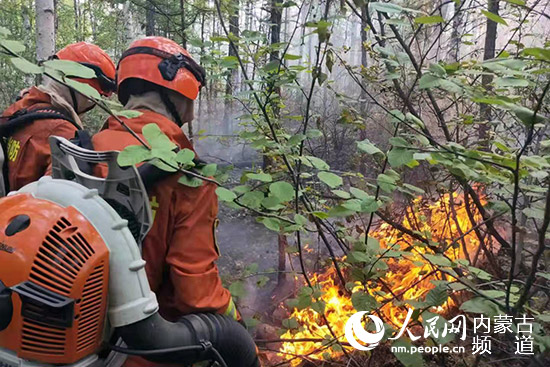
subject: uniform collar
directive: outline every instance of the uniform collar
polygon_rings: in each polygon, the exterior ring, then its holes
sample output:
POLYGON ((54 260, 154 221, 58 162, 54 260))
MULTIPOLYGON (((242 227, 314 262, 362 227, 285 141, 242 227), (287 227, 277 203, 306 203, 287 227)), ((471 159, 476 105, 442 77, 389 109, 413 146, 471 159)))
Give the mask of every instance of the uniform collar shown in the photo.
MULTIPOLYGON (((183 132, 182 129, 177 126, 176 123, 159 113, 144 109, 139 109, 137 110, 143 114, 138 117, 130 119, 129 118, 121 117, 122 120, 135 132, 142 135, 142 128, 149 123, 156 123, 159 127, 170 139, 172 141, 178 145, 180 149, 186 148, 193 150, 193 146, 183 132)), ((114 117, 110 117, 108 121, 108 128, 114 130, 126 130, 121 125, 114 117)))

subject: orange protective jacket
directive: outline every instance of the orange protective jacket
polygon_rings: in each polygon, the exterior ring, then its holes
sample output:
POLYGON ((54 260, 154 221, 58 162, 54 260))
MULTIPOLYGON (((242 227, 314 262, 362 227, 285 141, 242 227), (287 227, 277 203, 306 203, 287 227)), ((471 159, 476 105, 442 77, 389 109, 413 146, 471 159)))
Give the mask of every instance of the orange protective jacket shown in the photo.
MULTIPOLYGON (((236 310, 229 291, 222 286, 216 263, 219 256, 215 235, 217 223, 218 202, 214 184, 206 183, 196 188, 187 187, 178 183, 179 174, 174 174, 156 183, 148 192, 154 216, 154 223, 143 244, 143 258, 147 261, 146 270, 151 288, 156 293, 160 307, 160 314, 166 319, 174 321, 186 314, 200 312, 211 312, 236 316, 236 310)), ((122 118, 127 125, 142 137, 142 129, 146 124, 155 123, 180 148, 193 149, 191 144, 180 128, 173 122, 162 115, 148 110, 140 110, 141 116, 131 119, 122 118)), ((93 143, 96 150, 121 150, 130 145, 139 145, 138 141, 111 116, 102 131, 94 136, 93 143)), ((100 167, 102 176, 106 175, 106 167, 100 167)))
MULTIPOLYGON (((51 154, 48 138, 53 135, 64 137, 68 139, 74 138, 77 129, 71 122, 61 119, 41 119, 18 130, 7 139, 7 148, 6 160, 8 167, 9 191, 17 190, 29 183, 34 182, 51 171, 51 154)), ((21 99, 10 106, 3 112, 2 116, 10 116, 23 109, 30 111, 45 108, 53 108, 50 96, 33 86, 23 95, 21 99)))

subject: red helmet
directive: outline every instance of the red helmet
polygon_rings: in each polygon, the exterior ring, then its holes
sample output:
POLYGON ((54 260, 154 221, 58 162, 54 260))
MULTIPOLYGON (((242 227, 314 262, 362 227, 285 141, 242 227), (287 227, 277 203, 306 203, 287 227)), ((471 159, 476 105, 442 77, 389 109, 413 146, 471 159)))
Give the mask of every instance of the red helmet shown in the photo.
POLYGON ((132 78, 144 80, 157 85, 174 91, 192 100, 196 99, 200 89, 206 83, 205 70, 194 61, 188 51, 173 41, 162 37, 146 37, 132 43, 128 49, 122 55, 118 65, 117 85, 119 89, 124 81, 132 78))
POLYGON ((91 79, 86 79, 74 78, 79 81, 88 84, 94 88, 101 94, 105 96, 110 96, 116 89, 115 79, 116 73, 115 65, 107 53, 97 46, 86 42, 80 42, 68 45, 60 51, 56 53, 55 57, 61 60, 68 60, 77 62, 94 70, 97 78, 91 79))

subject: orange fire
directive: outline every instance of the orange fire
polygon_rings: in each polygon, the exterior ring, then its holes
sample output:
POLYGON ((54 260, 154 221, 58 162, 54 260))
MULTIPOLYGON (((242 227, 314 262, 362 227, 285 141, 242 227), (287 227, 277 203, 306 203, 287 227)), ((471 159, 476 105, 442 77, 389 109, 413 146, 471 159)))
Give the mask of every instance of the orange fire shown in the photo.
MULTIPOLYGON (((365 285, 357 282, 352 292, 363 291, 372 295, 381 306, 377 310, 385 321, 396 329, 400 328, 407 313, 407 308, 414 307, 415 301, 423 301, 428 292, 436 286, 430 281, 453 279, 438 270, 433 264, 434 256, 438 256, 436 262, 461 259, 473 259, 479 246, 479 241, 474 231, 470 231, 472 226, 461 194, 445 194, 440 200, 429 204, 421 197, 414 200, 412 206, 407 211, 401 224, 406 228, 421 234, 425 239, 430 237, 443 254, 436 255, 431 248, 385 223, 370 233, 370 237, 377 239, 380 244, 380 253, 386 254, 385 261, 387 265, 384 276, 365 285), (454 207, 450 204, 453 198, 454 207)), ((320 299, 325 305, 324 316, 310 307, 300 310, 294 309, 291 316, 299 325, 298 330, 287 331, 281 338, 286 339, 312 339, 324 341, 285 342, 280 349, 280 355, 289 361, 292 366, 298 366, 305 358, 316 359, 337 358, 343 353, 338 344, 328 342, 334 339, 328 326, 327 321, 339 341, 345 343, 344 333, 346 320, 357 311, 352 304, 351 298, 347 292, 343 291, 332 266, 325 273, 312 275, 312 283, 321 289, 320 299)), ((455 303, 449 297, 446 303, 432 311, 441 312, 455 303)), ((481 218, 477 212, 471 212, 475 221, 479 222, 481 218)))

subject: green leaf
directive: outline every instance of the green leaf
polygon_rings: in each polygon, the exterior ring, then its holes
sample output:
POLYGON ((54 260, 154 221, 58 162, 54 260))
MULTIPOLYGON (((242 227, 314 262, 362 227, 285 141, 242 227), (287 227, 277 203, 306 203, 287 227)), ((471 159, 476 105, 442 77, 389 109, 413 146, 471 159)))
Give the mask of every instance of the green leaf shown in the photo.
POLYGON ((321 315, 324 314, 325 308, 326 306, 324 302, 322 301, 315 301, 311 306, 312 309, 321 315))
POLYGON ((484 298, 480 297, 476 297, 463 303, 460 307, 460 310, 471 313, 477 313, 482 314, 489 317, 494 316, 500 313, 498 307, 492 302, 484 298))
POLYGON ((285 53, 285 56, 284 54, 283 59, 288 60, 299 60, 303 57, 300 55, 296 55, 285 53))
POLYGON ((431 306, 440 306, 444 304, 447 300, 448 298, 447 288, 445 284, 440 283, 434 288, 430 290, 426 296, 426 302, 431 306))
POLYGON ((504 25, 508 25, 506 21, 501 17, 498 15, 491 12, 485 10, 481 10, 481 13, 494 22, 499 23, 504 25))
POLYGON ((362 151, 366 153, 374 156, 378 156, 383 158, 385 156, 383 152, 373 144, 367 139, 365 139, 365 140, 357 142, 357 148, 362 151))
POLYGON ((397 180, 396 178, 387 174, 379 174, 377 178, 377 183, 383 191, 387 193, 392 193, 397 187, 397 183, 396 185, 397 180))
POLYGON ((345 217, 353 215, 357 212, 346 208, 342 205, 337 205, 339 206, 334 207, 329 210, 328 215, 330 217, 345 217))
POLYGON ((119 110, 117 111, 113 111, 116 116, 121 116, 129 119, 136 118, 142 115, 142 112, 135 110, 119 110))
POLYGON ((323 160, 319 158, 312 156, 301 156, 300 159, 305 166, 314 167, 320 170, 326 170, 330 169, 329 165, 323 160))
POLYGON ((256 180, 263 182, 270 182, 272 181, 272 177, 270 174, 266 173, 247 173, 246 175, 249 179, 256 180))
POLYGON ((452 265, 451 261, 446 258, 442 255, 441 255, 424 254, 423 256, 432 264, 434 265, 448 267, 452 266, 452 265))
POLYGON ((511 77, 498 77, 500 78, 496 78, 494 82, 496 86, 501 87, 526 87, 530 84, 527 80, 519 78, 511 77))
POLYGON ((414 159, 413 152, 407 149, 399 148, 394 148, 387 153, 388 161, 392 167, 396 168, 409 163, 414 159))
POLYGON ((532 56, 538 59, 543 60, 550 61, 550 49, 540 48, 525 48, 521 53, 525 56, 532 56))
POLYGON ((242 197, 241 197, 237 200, 248 207, 254 208, 255 209, 260 207, 263 199, 264 199, 264 193, 259 191, 253 191, 245 193, 242 197))
POLYGON ((267 209, 272 210, 277 210, 282 208, 285 207, 281 205, 281 200, 277 197, 273 195, 269 195, 268 197, 264 197, 262 201, 262 205, 267 209))
POLYGON ((176 157, 176 161, 180 164, 184 165, 188 165, 193 162, 193 160, 195 157, 195 153, 191 150, 187 148, 184 148, 177 153, 176 157))
POLYGON ((361 212, 366 213, 371 213, 377 211, 380 206, 378 202, 375 198, 374 196, 369 196, 368 198, 362 201, 361 210, 361 212))
POLYGON ((231 191, 227 189, 222 187, 218 187, 216 190, 216 193, 220 201, 231 202, 236 198, 236 194, 231 191))
POLYGON ((532 208, 526 208, 522 211, 527 217, 537 219, 543 220, 544 218, 544 211, 543 209, 531 207, 532 208))
POLYGON ((332 193, 339 197, 340 198, 344 199, 348 199, 350 198, 350 194, 348 192, 341 190, 332 190, 332 193))
POLYGON ((445 68, 438 63, 432 63, 431 65, 430 63, 429 69, 432 73, 442 78, 446 76, 447 74, 447 72, 445 68))
POLYGON ((439 86, 441 82, 441 78, 437 76, 430 74, 425 74, 420 78, 419 83, 419 88, 421 89, 425 89, 434 88, 439 86))
POLYGON ((160 129, 157 124, 151 123, 146 125, 142 128, 142 132, 145 138, 153 148, 157 148, 165 150, 172 150, 177 147, 160 129))
POLYGON ((215 175, 217 171, 217 164, 213 163, 210 163, 201 168, 201 174, 206 177, 211 177, 215 175))
POLYGON ((185 186, 192 187, 201 187, 204 182, 204 181, 196 177, 191 176, 184 174, 178 179, 179 183, 185 186))
POLYGON ((300 214, 295 214, 294 219, 295 222, 303 226, 304 224, 305 226, 308 222, 308 219, 304 216, 300 214))
POLYGON ((299 327, 299 324, 296 319, 292 318, 281 321, 283 322, 282 323, 282 326, 286 328, 287 329, 295 329, 299 327))
POLYGON ((514 112, 514 113, 525 125, 529 126, 533 125, 537 122, 542 122, 544 119, 539 115, 536 116, 536 122, 535 119, 535 115, 534 111, 526 107, 521 106, 510 103, 506 105, 514 112))
POLYGON ((247 294, 244 283, 242 281, 238 281, 231 284, 228 289, 233 297, 238 298, 244 297, 247 294))
POLYGON ((280 63, 279 61, 275 60, 266 64, 263 68, 264 71, 268 73, 277 71, 279 67, 280 63))
POLYGON ((330 217, 329 214, 321 211, 315 211, 311 213, 316 217, 322 219, 326 219, 330 217))
POLYGON ((97 100, 101 99, 101 97, 98 91, 94 88, 88 84, 79 82, 75 80, 67 78, 64 81, 68 86, 80 93, 88 97, 90 97, 97 100))
POLYGON ((0 45, 12 52, 18 54, 24 52, 26 48, 23 44, 17 41, 11 40, 1 39, 0 41, 0 45))
POLYGON ((96 74, 92 69, 81 64, 73 61, 67 60, 50 60, 43 63, 46 68, 57 70, 63 73, 67 77, 75 77, 79 78, 88 79, 96 78, 96 74))
POLYGON ((424 361, 421 354, 417 352, 411 353, 412 344, 409 339, 405 338, 400 338, 394 342, 391 349, 396 358, 406 367, 424 367, 424 361), (400 351, 401 347, 407 348, 405 352, 400 351))
POLYGON ((309 129, 308 131, 307 129, 306 136, 309 138, 315 138, 322 137, 323 135, 323 134, 320 130, 316 129, 309 129))
POLYGON ((12 57, 11 59, 10 57, 10 62, 18 69, 24 73, 31 74, 41 74, 44 70, 44 68, 34 64, 22 58, 20 58, 12 57))
POLYGON ((419 17, 416 17, 414 20, 415 23, 420 24, 434 24, 441 23, 445 21, 443 17, 439 16, 423 16, 419 17))
POLYGON ((133 146, 128 146, 121 152, 119 154, 117 158, 117 163, 122 167, 131 166, 149 160, 151 157, 151 151, 144 147, 140 145, 135 145, 133 146))
POLYGON ((512 4, 523 6, 526 4, 524 0, 504 0, 504 1, 509 3, 512 4))
POLYGON ((343 181, 341 177, 333 173, 324 171, 320 171, 317 175, 319 179, 330 187, 335 188, 342 185, 343 181))
POLYGON ((358 292, 353 293, 351 298, 353 307, 358 311, 371 311, 377 309, 379 305, 375 298, 371 295, 365 292, 361 291, 356 291, 358 292))
POLYGON ((375 10, 379 12, 390 14, 394 14, 401 13, 404 9, 400 6, 395 4, 379 2, 371 2, 369 4, 372 10, 375 10))
POLYGON ((302 134, 296 134, 298 135, 293 135, 288 141, 288 145, 293 146, 295 146, 299 144, 304 140, 306 139, 306 136, 302 134))
POLYGON ((354 187, 350 187, 349 192, 355 197, 362 200, 366 200, 367 199, 371 196, 364 191, 354 187))
POLYGON ((280 231, 281 223, 279 219, 275 218, 264 217, 258 219, 264 226, 273 231, 278 232, 280 231))
MULTIPOLYGON (((164 171, 171 172, 176 172, 177 170, 177 169, 171 166, 166 164, 158 159, 154 158, 149 162, 158 168, 164 171)), ((154 152, 155 151, 151 151, 152 156, 154 152)))
POLYGON ((442 79, 439 84, 439 88, 440 88, 451 93, 455 93, 459 94, 463 91, 462 87, 450 80, 444 79, 442 79))
POLYGON ((349 210, 356 212, 360 212, 361 210, 361 204, 362 204, 361 200, 357 199, 350 199, 341 204, 342 206, 343 207, 349 210))
POLYGON ((4 27, 0 27, 0 35, 4 36, 8 36, 11 35, 11 31, 8 29, 4 27))
POLYGON ((272 195, 276 197, 282 202, 290 201, 294 198, 295 192, 294 188, 291 184, 287 182, 282 181, 273 183, 268 187, 272 195))
POLYGON ((468 271, 472 274, 478 278, 482 280, 489 281, 492 279, 492 276, 488 273, 481 269, 471 266, 467 266, 468 271))

